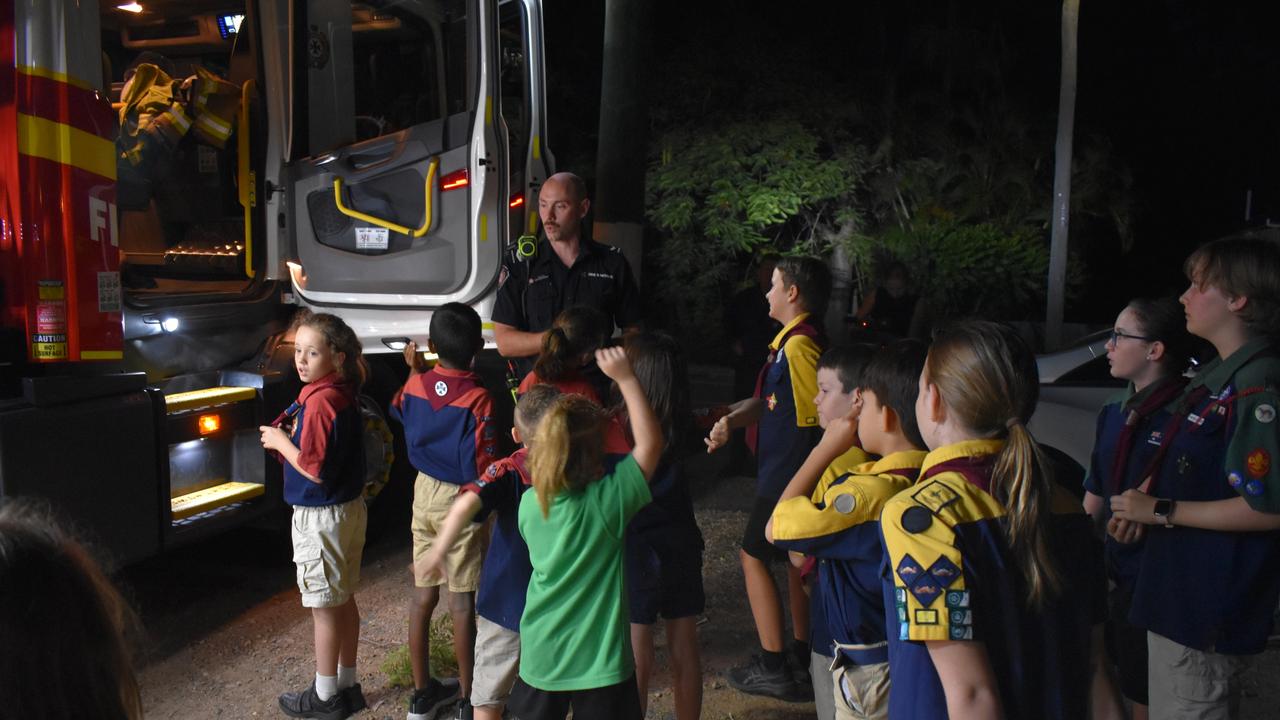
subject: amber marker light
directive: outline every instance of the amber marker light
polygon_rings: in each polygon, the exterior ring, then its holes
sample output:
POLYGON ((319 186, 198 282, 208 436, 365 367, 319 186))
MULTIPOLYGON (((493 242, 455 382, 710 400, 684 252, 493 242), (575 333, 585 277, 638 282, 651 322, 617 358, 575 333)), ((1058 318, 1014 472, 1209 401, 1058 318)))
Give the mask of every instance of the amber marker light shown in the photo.
POLYGON ((198 421, 198 427, 201 435, 208 435, 217 432, 221 426, 220 416, 216 414, 200 415, 198 421))
POLYGON ((445 191, 462 188, 469 185, 469 178, 467 170, 465 168, 453 172, 446 175, 441 178, 440 183, 441 190, 445 191))
POLYGON ((522 193, 518 193, 513 195, 509 201, 509 208, 513 209, 518 208, 524 205, 524 198, 522 193))

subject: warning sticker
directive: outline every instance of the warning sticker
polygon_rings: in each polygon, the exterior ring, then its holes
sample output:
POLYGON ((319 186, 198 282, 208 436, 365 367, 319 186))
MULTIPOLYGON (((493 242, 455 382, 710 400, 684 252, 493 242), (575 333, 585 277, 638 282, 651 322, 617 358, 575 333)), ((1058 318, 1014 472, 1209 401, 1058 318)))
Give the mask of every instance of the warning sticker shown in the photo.
POLYGON ((35 359, 40 360, 55 360, 67 358, 68 352, 65 334, 33 334, 32 339, 32 352, 35 359))
POLYGON ((367 227, 356 227, 356 248, 360 250, 386 250, 389 245, 389 230, 385 228, 367 227))
POLYGON ((122 303, 120 275, 118 272, 98 272, 97 276, 98 288, 98 312, 120 312, 122 303))
POLYGON ((63 282, 60 280, 37 280, 38 299, 43 300, 61 300, 65 299, 65 291, 63 282))

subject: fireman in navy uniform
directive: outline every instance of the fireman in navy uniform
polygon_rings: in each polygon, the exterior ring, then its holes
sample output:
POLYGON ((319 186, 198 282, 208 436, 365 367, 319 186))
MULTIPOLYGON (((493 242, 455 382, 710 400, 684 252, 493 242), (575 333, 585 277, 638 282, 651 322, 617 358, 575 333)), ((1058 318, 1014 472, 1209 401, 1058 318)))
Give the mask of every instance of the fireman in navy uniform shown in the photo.
POLYGON ((520 378, 527 374, 541 348, 543 337, 560 311, 575 305, 588 305, 599 309, 609 316, 613 324, 625 331, 638 329, 642 312, 638 290, 627 260, 618 249, 582 237, 582 221, 590 207, 584 182, 577 175, 565 172, 550 176, 539 189, 539 211, 545 238, 539 241, 533 258, 521 258, 514 253, 506 259, 499 280, 499 290, 493 313, 495 339, 501 356, 515 361, 520 378))

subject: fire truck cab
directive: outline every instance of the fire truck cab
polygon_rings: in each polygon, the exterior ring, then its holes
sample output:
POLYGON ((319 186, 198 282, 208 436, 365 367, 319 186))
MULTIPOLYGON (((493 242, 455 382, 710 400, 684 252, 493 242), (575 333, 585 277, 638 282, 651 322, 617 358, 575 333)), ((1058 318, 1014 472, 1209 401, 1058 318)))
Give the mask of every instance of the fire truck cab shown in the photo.
MULTIPOLYGON (((355 329, 369 355, 398 352, 408 338, 424 345, 432 308, 453 300, 474 305, 489 325, 503 253, 537 226, 535 192, 554 164, 546 146, 541 0, 140 0, 130 3, 60 0, 0 0, 0 451, 0 498, 42 497, 125 563, 280 507, 279 469, 258 445, 258 426, 273 419, 299 391, 287 326, 298 306, 338 314, 355 329)), ((366 401, 370 491, 387 475, 391 442, 376 402, 366 401)))

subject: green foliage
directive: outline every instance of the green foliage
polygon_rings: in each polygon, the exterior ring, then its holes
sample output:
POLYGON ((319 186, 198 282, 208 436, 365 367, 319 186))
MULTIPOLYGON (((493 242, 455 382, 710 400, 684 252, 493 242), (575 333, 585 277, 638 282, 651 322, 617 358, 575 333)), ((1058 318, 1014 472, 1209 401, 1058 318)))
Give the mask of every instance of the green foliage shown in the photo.
POLYGON ((851 141, 833 145, 797 119, 782 115, 764 119, 714 121, 675 129, 660 138, 658 157, 649 170, 647 181, 649 219, 664 235, 659 255, 659 291, 666 301, 681 309, 680 325, 704 332, 719 326, 722 293, 735 272, 738 258, 767 249, 818 254, 829 249, 829 239, 841 226, 857 222, 854 199, 866 166, 865 149, 851 141))
MULTIPOLYGON (((448 615, 435 618, 429 626, 430 648, 430 667, 432 675, 438 677, 452 676, 458 672, 458 666, 452 643, 452 624, 448 615)), ((386 675, 388 686, 414 689, 411 656, 407 645, 402 645, 389 652, 379 669, 386 675)))
MULTIPOLYGON (((950 219, 922 219, 901 227, 890 227, 876 237, 856 236, 845 247, 854 260, 855 286, 874 287, 874 271, 893 260, 901 261, 911 270, 915 284, 937 318, 977 316, 1003 320, 1038 318, 1042 315, 1049 258, 1048 244, 1043 234, 1025 227, 1006 230, 989 223, 967 224, 950 219)), ((1069 290, 1078 287, 1081 279, 1078 267, 1071 266, 1068 275, 1069 290)))

